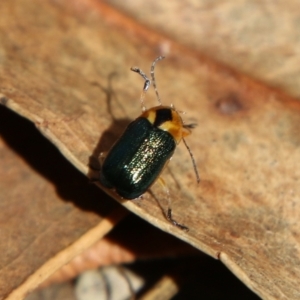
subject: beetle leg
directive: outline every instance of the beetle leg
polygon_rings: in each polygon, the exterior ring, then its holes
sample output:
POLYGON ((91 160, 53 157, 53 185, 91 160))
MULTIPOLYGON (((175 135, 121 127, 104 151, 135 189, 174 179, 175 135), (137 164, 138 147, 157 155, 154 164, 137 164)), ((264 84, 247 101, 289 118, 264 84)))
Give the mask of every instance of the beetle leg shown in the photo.
POLYGON ((100 182, 99 178, 90 178, 88 182, 90 184, 94 184, 100 182))
POLYGON ((174 226, 178 227, 183 230, 187 232, 189 231, 189 228, 184 225, 179 223, 175 220, 173 219, 172 214, 172 209, 170 208, 168 208, 167 213, 167 218, 174 226))
POLYGON ((163 187, 167 195, 168 202, 168 206, 167 213, 165 215, 168 221, 172 223, 175 226, 185 231, 189 231, 188 227, 187 227, 184 225, 179 223, 175 220, 174 220, 172 216, 171 201, 170 194, 169 190, 166 185, 165 182, 162 177, 157 178, 163 187))
MULTIPOLYGON (((183 127, 187 129, 193 129, 198 125, 195 123, 191 123, 189 124, 183 124, 183 127)), ((187 134, 190 134, 190 130, 189 133, 187 134)))
MULTIPOLYGON (((96 167, 95 165, 91 164, 89 164, 89 167, 91 170, 99 173, 101 170, 102 165, 106 156, 107 152, 101 152, 98 158, 98 166, 96 167), (100 164, 100 169, 99 167, 100 164)), ((98 177, 94 178, 90 178, 89 180, 89 183, 94 184, 92 183, 96 183, 100 181, 98 177)))
POLYGON ((107 154, 107 152, 101 152, 99 156, 99 160, 100 166, 102 166, 105 158, 107 154))

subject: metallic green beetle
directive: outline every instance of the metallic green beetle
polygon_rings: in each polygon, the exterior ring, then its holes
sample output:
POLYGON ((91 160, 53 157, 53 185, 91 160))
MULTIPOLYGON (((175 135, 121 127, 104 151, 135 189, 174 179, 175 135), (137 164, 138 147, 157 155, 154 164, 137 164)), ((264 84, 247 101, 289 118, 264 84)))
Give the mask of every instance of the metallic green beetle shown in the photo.
MULTIPOLYGON (((146 110, 144 103, 144 95, 152 83, 143 72, 138 68, 131 68, 131 70, 140 74, 145 80, 144 86, 141 98, 143 113, 137 119, 130 123, 122 135, 112 147, 103 161, 100 173, 100 182, 108 188, 114 189, 122 197, 126 199, 133 199, 137 198, 147 191, 152 184, 156 181, 160 174, 171 158, 177 145, 182 139, 190 154, 198 183, 200 180, 192 153, 183 138, 190 134, 194 124, 184 124, 178 112, 173 106, 163 106, 157 91, 154 76, 154 69, 156 62, 164 58, 161 56, 154 60, 151 67, 152 82, 160 105, 146 110)), ((180 224, 173 219, 171 213, 171 208, 168 208, 166 216, 174 225, 186 230, 185 226, 180 224)))

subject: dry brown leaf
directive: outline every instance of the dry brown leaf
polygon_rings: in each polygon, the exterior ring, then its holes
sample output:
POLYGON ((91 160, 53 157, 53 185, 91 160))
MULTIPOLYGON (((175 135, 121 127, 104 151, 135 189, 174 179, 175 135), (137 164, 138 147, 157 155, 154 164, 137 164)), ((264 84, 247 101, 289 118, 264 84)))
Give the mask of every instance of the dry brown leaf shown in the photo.
MULTIPOLYGON (((33 274, 49 260, 62 251, 69 247, 89 230, 99 223, 103 225, 103 219, 117 207, 106 196, 93 187, 89 186, 84 177, 77 172, 58 152, 55 148, 42 138, 38 132, 33 131, 34 126, 27 121, 26 122, 4 107, 0 107, 0 158, 1 162, 0 177, 0 202, 1 206, 0 247, 1 254, 0 271, 0 295, 1 299, 22 284, 29 276, 33 274), (23 149, 22 158, 18 156, 19 149, 23 149)), ((33 276, 33 281, 38 284, 63 265, 80 253, 80 249, 74 249, 64 258, 55 261, 43 270, 33 276)), ((95 238, 91 243, 95 243, 99 239, 95 238)), ((83 245, 84 250, 89 245, 83 245)))
MULTIPOLYGON (((172 194, 174 218, 190 227, 190 233, 185 233, 172 226, 166 221, 156 200, 148 192, 141 201, 122 201, 126 207, 162 229, 173 234, 223 262, 250 288, 265 299, 299 299, 299 246, 298 237, 300 230, 298 223, 299 188, 299 130, 300 106, 297 101, 253 81, 238 73, 216 64, 160 35, 148 30, 98 1, 76 2, 78 6, 71 8, 63 1, 49 2, 25 1, 11 2, 7 0, 1 3, 3 15, 0 21, 1 51, 0 81, 1 103, 33 121, 42 133, 51 140, 72 163, 85 174, 90 173, 87 166, 91 158, 108 149, 128 121, 139 115, 140 109, 138 99, 142 85, 141 79, 129 71, 130 66, 138 64, 145 72, 154 57, 168 49, 168 58, 159 64, 157 71, 157 79, 164 105, 173 103, 179 109, 187 112, 185 119, 198 122, 199 126, 187 140, 196 158, 201 175, 202 182, 197 187, 188 154, 181 144, 164 175, 172 194), (111 83, 114 98, 108 104, 109 79, 113 73, 118 73, 111 83)), ((163 195, 153 188, 162 207, 166 207, 163 195)), ((106 191, 115 198, 119 198, 112 191, 106 191)), ((149 106, 155 103, 149 100, 149 106)))
POLYGON ((298 0, 259 1, 235 0, 224 1, 220 0, 209 1, 205 0, 197 1, 193 0, 157 1, 130 0, 126 1, 110 0, 106 2, 114 5, 144 24, 158 30, 191 48, 198 50, 216 60, 252 76, 299 98, 300 94, 299 86, 300 82, 300 60, 299 51, 300 47, 299 30, 299 24, 300 16, 298 0))
POLYGON ((119 223, 117 227, 104 238, 75 258, 51 276, 48 280, 43 283, 43 286, 47 286, 51 283, 55 283, 65 281, 74 277, 86 270, 94 269, 100 266, 102 267, 108 265, 124 263, 130 263, 138 258, 144 260, 163 257, 179 257, 179 255, 192 255, 196 258, 203 253, 176 238, 160 230, 158 230, 149 224, 132 215, 131 217, 119 223))

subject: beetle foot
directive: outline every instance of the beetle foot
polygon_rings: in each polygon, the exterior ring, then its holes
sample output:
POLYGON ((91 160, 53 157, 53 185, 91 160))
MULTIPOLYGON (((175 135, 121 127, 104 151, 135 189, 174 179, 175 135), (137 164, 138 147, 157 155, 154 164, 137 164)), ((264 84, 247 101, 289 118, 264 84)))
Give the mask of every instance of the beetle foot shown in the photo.
POLYGON ((89 178, 89 184, 94 184, 98 182, 100 182, 99 178, 89 178))
POLYGON ((179 223, 175 220, 174 220, 172 216, 172 212, 171 208, 168 208, 167 212, 167 216, 166 214, 168 221, 169 221, 175 226, 187 232, 189 231, 189 228, 184 225, 179 223))

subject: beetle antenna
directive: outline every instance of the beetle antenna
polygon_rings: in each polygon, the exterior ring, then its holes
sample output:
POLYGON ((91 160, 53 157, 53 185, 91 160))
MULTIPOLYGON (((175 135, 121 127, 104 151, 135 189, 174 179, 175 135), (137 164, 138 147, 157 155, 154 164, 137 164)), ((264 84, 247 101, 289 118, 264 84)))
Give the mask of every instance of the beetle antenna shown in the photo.
MULTIPOLYGON (((144 103, 145 97, 145 95, 149 88, 151 84, 151 81, 147 76, 140 68, 136 67, 131 67, 131 69, 130 70, 135 72, 142 76, 145 81, 143 89, 141 95, 140 100, 143 113, 146 109, 146 107, 144 103)), ((162 104, 157 88, 154 73, 155 66, 157 61, 161 60, 165 58, 164 56, 158 56, 153 62, 151 66, 151 76, 153 85, 159 104, 162 105, 162 104)))
POLYGON ((184 138, 182 138, 183 141, 188 151, 191 158, 194 170, 196 176, 197 182, 198 183, 200 182, 200 178, 197 168, 194 157, 191 151, 184 138))
POLYGON ((154 71, 156 63, 156 62, 165 58, 164 56, 160 56, 156 58, 153 62, 151 68, 151 72, 150 72, 151 74, 152 82, 157 98, 158 101, 161 106, 162 104, 157 88, 155 78, 154 71))
POLYGON ((144 103, 145 95, 151 84, 151 82, 150 80, 142 70, 137 67, 131 67, 130 71, 131 70, 137 73, 143 77, 145 81, 143 89, 141 95, 140 99, 142 111, 144 112, 146 109, 146 107, 144 103))

